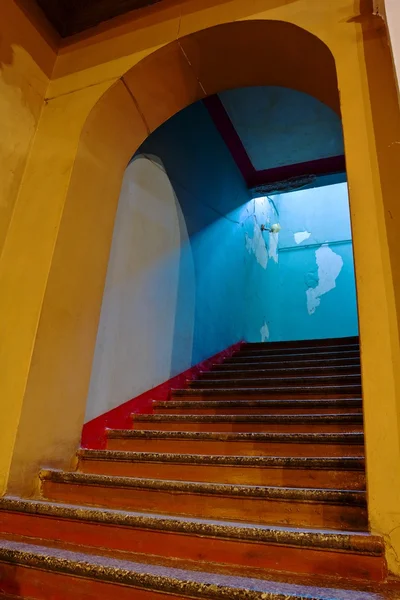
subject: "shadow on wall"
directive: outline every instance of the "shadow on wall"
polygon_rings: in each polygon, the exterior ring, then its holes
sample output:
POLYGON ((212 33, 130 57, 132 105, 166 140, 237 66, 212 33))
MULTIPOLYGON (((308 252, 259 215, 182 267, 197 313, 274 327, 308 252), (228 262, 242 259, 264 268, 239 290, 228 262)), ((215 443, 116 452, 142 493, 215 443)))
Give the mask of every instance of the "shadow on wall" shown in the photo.
POLYGON ((154 156, 146 157, 139 155, 127 166, 118 207, 97 340, 86 416, 88 420, 126 400, 169 379, 175 368, 174 363, 179 363, 179 373, 191 366, 193 346, 194 311, 194 265, 184 217, 161 160, 154 156), (111 405, 113 399, 118 401, 111 405))

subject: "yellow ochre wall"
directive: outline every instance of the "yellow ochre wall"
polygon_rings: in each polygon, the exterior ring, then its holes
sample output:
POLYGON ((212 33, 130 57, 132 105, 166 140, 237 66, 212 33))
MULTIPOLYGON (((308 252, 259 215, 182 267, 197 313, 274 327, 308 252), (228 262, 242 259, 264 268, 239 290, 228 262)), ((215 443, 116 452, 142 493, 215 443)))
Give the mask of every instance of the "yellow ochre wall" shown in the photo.
POLYGON ((389 46, 383 20, 373 16, 370 0, 185 0, 165 0, 161 4, 114 21, 112 30, 107 26, 64 43, 53 66, 52 42, 47 31, 27 49, 22 29, 29 27, 21 12, 15 20, 14 61, 2 48, 1 87, 6 73, 27 75, 27 85, 5 86, 9 96, 24 88, 19 103, 10 100, 7 107, 12 128, 1 149, 7 160, 0 160, 0 182, 8 180, 15 147, 20 145, 22 158, 11 185, 15 206, 0 259, 0 355, 2 376, 0 380, 0 492, 35 494, 39 466, 70 467, 82 427, 115 213, 124 171, 130 157, 149 132, 191 102, 220 90, 243 85, 285 85, 309 92, 339 111, 339 86, 350 194, 360 322, 370 523, 372 531, 385 535, 390 570, 400 573, 400 404, 400 353, 398 316, 400 309, 400 253, 398 183, 400 160, 400 119, 389 46), (22 114, 27 120, 28 90, 42 82, 35 120, 22 127, 22 114), (30 154, 20 181, 28 150, 30 154))

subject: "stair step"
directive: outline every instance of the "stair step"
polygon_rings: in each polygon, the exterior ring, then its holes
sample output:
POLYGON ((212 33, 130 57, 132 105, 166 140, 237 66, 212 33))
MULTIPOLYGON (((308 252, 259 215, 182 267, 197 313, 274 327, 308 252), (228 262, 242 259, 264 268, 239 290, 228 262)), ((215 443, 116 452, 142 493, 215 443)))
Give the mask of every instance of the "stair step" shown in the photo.
POLYGON ((323 385, 338 385, 357 384, 361 385, 361 375, 358 373, 354 374, 326 375, 314 375, 290 377, 277 376, 255 377, 240 377, 238 376, 230 378, 206 378, 187 381, 189 388, 232 388, 248 387, 255 388, 259 388, 279 386, 308 386, 317 387, 323 385))
POLYGON ((279 359, 271 361, 271 358, 259 357, 257 360, 253 357, 231 358, 227 359, 222 363, 213 365, 212 371, 229 370, 241 368, 246 370, 257 369, 266 369, 273 371, 277 368, 287 370, 285 369, 307 367, 311 368, 320 367, 320 368, 346 366, 346 367, 355 366, 360 367, 360 355, 353 356, 355 357, 335 358, 330 358, 329 360, 322 358, 304 358, 285 360, 287 359, 279 359))
POLYGON ((219 431, 262 432, 314 432, 359 431, 363 430, 363 416, 362 412, 354 413, 301 415, 303 414, 281 415, 199 415, 153 414, 132 415, 134 429, 148 430, 177 431, 206 431, 215 432, 219 431))
POLYGON ((297 488, 235 485, 211 483, 124 477, 61 471, 54 469, 42 470, 40 475, 44 497, 51 500, 59 501, 67 497, 73 502, 121 509, 144 510, 200 517, 209 512, 216 518, 242 520, 256 523, 345 529, 365 530, 367 525, 366 492, 357 490, 333 490, 310 488, 297 488))
POLYGON ((359 336, 351 336, 349 337, 330 338, 312 339, 292 340, 269 342, 244 342, 241 347, 244 348, 263 348, 261 347, 272 348, 301 347, 305 346, 307 347, 314 346, 318 348, 328 346, 340 347, 344 345, 359 345, 359 336))
POLYGON ((234 484, 300 487, 332 488, 365 490, 365 462, 363 457, 328 458, 324 457, 281 457, 210 455, 136 452, 103 450, 83 450, 79 451, 79 461, 78 470, 88 473, 134 477, 144 477, 234 484))
POLYGON ((180 431, 170 432, 151 430, 142 431, 130 430, 108 430, 108 436, 107 445, 109 449, 145 452, 149 451, 160 452, 185 453, 219 454, 252 456, 256 455, 271 456, 291 456, 295 455, 304 457, 311 456, 364 456, 364 437, 362 433, 306 433, 302 434, 284 433, 222 433, 200 432, 186 432, 180 431))
POLYGON ((352 365, 324 365, 304 367, 287 367, 275 368, 270 366, 258 369, 244 369, 239 365, 235 368, 231 365, 220 365, 226 367, 223 369, 218 369, 215 367, 209 371, 201 372, 198 377, 199 380, 220 379, 237 379, 260 378, 266 378, 271 377, 271 372, 276 379, 280 375, 285 375, 285 379, 308 376, 332 375, 337 376, 344 374, 352 374, 361 376, 360 364, 352 365))
POLYGON ((300 399, 258 400, 182 400, 154 401, 153 407, 156 414, 163 414, 175 411, 179 414, 247 414, 250 412, 253 414, 293 414, 294 412, 300 414, 328 414, 344 412, 354 412, 358 413, 362 407, 362 398, 340 398, 338 399, 300 399))
POLYGON ((299 347, 295 345, 291 345, 286 347, 281 347, 257 346, 255 347, 244 345, 236 352, 235 352, 233 356, 252 355, 274 355, 274 356, 300 353, 303 354, 314 354, 318 353, 323 354, 355 352, 360 352, 359 343, 355 344, 331 345, 322 346, 317 345, 307 345, 299 347))
POLYGON ((326 363, 330 363, 335 360, 347 361, 354 360, 360 360, 360 354, 358 350, 345 350, 341 351, 334 351, 330 352, 318 351, 311 353, 296 352, 288 353, 274 353, 259 351, 253 354, 245 353, 246 354, 237 353, 226 359, 225 362, 227 364, 243 362, 257 362, 268 361, 269 363, 276 362, 286 362, 301 361, 306 362, 317 361, 323 361, 326 363))
POLYGON ((173 390, 171 394, 172 398, 185 398, 189 399, 198 398, 200 399, 207 398, 211 399, 229 396, 233 399, 242 399, 250 396, 254 399, 267 399, 271 397, 278 398, 300 398, 305 396, 310 398, 323 396, 335 398, 340 397, 360 397, 362 390, 360 384, 347 384, 343 385, 289 386, 290 385, 281 386, 259 387, 205 388, 190 388, 173 390))
MULTIPOLYGON (((285 580, 284 576, 261 578, 220 574, 211 571, 200 571, 121 559, 52 547, 47 545, 27 543, 4 539, 0 543, 0 554, 5 592, 17 573, 19 590, 24 596, 40 600, 57 597, 57 600, 108 600, 117 596, 119 600, 148 600, 177 598, 182 599, 196 598, 212 600, 284 600, 361 600, 377 600, 377 594, 373 591, 360 591, 357 585, 345 590, 338 588, 332 579, 319 588, 312 584, 293 583, 293 577, 285 580)), ((380 600, 385 600, 383 595, 380 600)))
POLYGON ((108 550, 113 555, 117 551, 136 554, 146 552, 152 555, 197 562, 202 566, 213 563, 214 568, 223 564, 246 569, 261 569, 260 574, 265 576, 268 570, 292 572, 294 561, 298 573, 379 580, 384 577, 384 545, 381 538, 364 532, 319 530, 250 524, 242 522, 211 520, 200 518, 179 517, 154 513, 132 512, 68 504, 6 497, 0 500, 0 529, 3 534, 28 535, 47 540, 55 539, 68 544, 92 544, 108 550))

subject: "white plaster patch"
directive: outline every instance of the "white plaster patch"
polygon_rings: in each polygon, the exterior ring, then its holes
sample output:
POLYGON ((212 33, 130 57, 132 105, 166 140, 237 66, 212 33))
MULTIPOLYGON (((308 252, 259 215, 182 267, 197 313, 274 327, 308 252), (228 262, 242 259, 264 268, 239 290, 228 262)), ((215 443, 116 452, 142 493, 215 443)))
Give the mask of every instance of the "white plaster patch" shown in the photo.
POLYGON ((301 232, 294 233, 294 237, 296 244, 299 244, 308 239, 311 235, 311 233, 306 231, 299 231, 301 232))
POLYGON ((269 257, 273 259, 275 263, 278 263, 278 248, 279 234, 277 233, 270 233, 269 236, 269 257))
POLYGON ((270 335, 268 326, 266 322, 264 320, 264 323, 261 329, 260 330, 261 338, 261 342, 266 342, 269 338, 270 335))
POLYGON ((341 256, 335 253, 327 246, 322 246, 315 252, 318 269, 318 284, 316 287, 307 289, 306 293, 307 299, 307 308, 309 315, 314 314, 317 308, 320 304, 320 297, 336 287, 336 280, 343 266, 343 260, 341 256))
POLYGON ((245 243, 247 251, 251 254, 254 254, 258 263, 265 269, 267 268, 268 260, 268 252, 264 238, 261 230, 257 222, 255 222, 253 232, 253 238, 250 238, 246 231, 245 238, 245 243))

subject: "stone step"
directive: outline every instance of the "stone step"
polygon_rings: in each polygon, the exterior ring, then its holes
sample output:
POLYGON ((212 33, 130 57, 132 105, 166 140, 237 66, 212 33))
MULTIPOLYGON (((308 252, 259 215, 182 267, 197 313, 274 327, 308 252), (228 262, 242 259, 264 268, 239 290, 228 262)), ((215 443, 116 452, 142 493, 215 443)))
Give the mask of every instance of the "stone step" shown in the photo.
POLYGON ((231 364, 229 369, 224 367, 230 366, 222 364, 225 369, 213 367, 210 371, 201 372, 197 380, 222 379, 264 378, 273 376, 275 378, 282 375, 286 378, 292 378, 308 376, 332 375, 337 376, 344 374, 355 374, 361 376, 360 364, 352 365, 328 365, 304 367, 288 367, 276 368, 269 365, 264 368, 243 369, 239 364, 234 369, 231 364))
POLYGON ((275 353, 260 350, 254 353, 243 353, 239 352, 234 354, 225 360, 226 364, 242 362, 257 362, 261 361, 276 362, 306 361, 306 362, 318 360, 328 363, 334 360, 348 360, 355 359, 360 360, 360 355, 358 350, 317 351, 306 353, 297 351, 287 352, 273 352, 275 353))
POLYGON ((340 347, 344 345, 359 345, 359 336, 349 336, 351 337, 332 338, 312 339, 296 340, 268 342, 244 342, 241 347, 250 349, 255 348, 281 348, 294 347, 299 348, 304 347, 311 347, 311 346, 319 348, 327 346, 331 346, 340 347))
POLYGON ((337 385, 293 386, 289 385, 281 386, 259 387, 205 388, 188 388, 173 390, 170 395, 174 399, 218 399, 226 397, 233 399, 243 399, 247 398, 258 399, 279 398, 319 398, 322 396, 326 398, 337 398, 360 397, 362 392, 361 384, 347 384, 345 385, 337 385))
POLYGON ((48 541, 55 539, 65 544, 84 545, 106 549, 112 557, 116 551, 133 554, 142 554, 146 552, 154 557, 196 562, 197 568, 209 568, 212 563, 214 570, 228 566, 245 570, 258 569, 260 576, 266 576, 269 571, 291 572, 295 563, 297 573, 374 580, 380 580, 385 576, 384 545, 382 539, 364 532, 319 530, 250 524, 243 522, 211 520, 202 518, 177 517, 163 514, 125 511, 35 500, 24 500, 6 497, 0 500, 0 530, 2 534, 27 535, 48 541))
POLYGON ((210 568, 206 571, 183 568, 123 559, 75 550, 55 548, 50 545, 29 543, 12 540, 0 540, 0 556, 5 592, 12 586, 18 587, 22 596, 37 600, 47 600, 52 597, 61 600, 108 600, 116 597, 120 600, 169 600, 173 598, 185 599, 194 598, 213 600, 306 600, 372 600, 390 598, 385 595, 377 596, 378 587, 368 590, 362 582, 354 585, 344 582, 345 589, 334 580, 315 579, 306 586, 303 582, 293 583, 293 577, 277 576, 265 578, 216 573, 210 568))
POLYGON ((297 456, 301 457, 324 456, 338 457, 349 456, 364 456, 364 435, 360 433, 312 433, 304 434, 282 433, 217 433, 195 432, 169 432, 150 430, 144 431, 124 430, 107 430, 107 445, 108 449, 125 451, 212 454, 255 456, 297 456))
POLYGON ((324 457, 276 457, 182 454, 101 450, 93 450, 81 449, 79 453, 78 471, 89 473, 134 477, 148 477, 152 478, 224 483, 232 484, 301 487, 331 488, 365 490, 365 462, 363 457, 328 458, 324 457))
POLYGON ((323 354, 355 352, 360 353, 360 348, 358 343, 356 344, 328 345, 324 346, 318 345, 303 345, 305 346, 290 345, 282 347, 277 347, 266 345, 249 346, 245 344, 232 356, 257 355, 263 355, 267 356, 271 355, 276 356, 280 355, 283 356, 291 354, 314 354, 318 353, 323 354))
POLYGON ((242 520, 255 523, 302 527, 349 529, 365 532, 368 522, 366 504, 366 492, 357 490, 333 490, 310 488, 298 488, 236 485, 112 476, 62 471, 54 469, 41 470, 40 475, 43 497, 55 501, 61 501, 66 498, 72 503, 100 506, 111 508, 148 511, 199 517, 209 514, 218 519, 242 520))
POLYGON ((260 357, 256 360, 254 357, 230 358, 221 363, 212 365, 212 371, 239 369, 247 370, 256 369, 267 369, 272 371, 276 368, 286 370, 292 368, 312 368, 321 367, 319 368, 344 366, 348 367, 352 366, 356 366, 360 368, 360 357, 357 355, 353 357, 337 358, 330 358, 329 360, 322 358, 308 358, 301 357, 297 359, 283 359, 271 360, 270 358, 260 357))
POLYGON ((293 399, 287 400, 283 399, 257 400, 182 400, 154 401, 153 407, 156 414, 174 413, 179 414, 249 414, 267 414, 271 415, 276 414, 321 414, 344 413, 358 413, 362 408, 362 398, 345 398, 343 399, 293 399))
POLYGON ((310 375, 291 377, 281 376, 273 374, 261 377, 239 377, 239 376, 228 378, 221 377, 213 378, 209 377, 188 381, 187 386, 194 389, 203 388, 242 388, 246 387, 255 388, 282 387, 286 386, 301 387, 305 386, 314 387, 318 387, 324 385, 341 385, 356 384, 361 385, 361 377, 360 373, 352 374, 347 373, 338 375, 310 375))
POLYGON ((232 415, 228 414, 222 415, 178 415, 174 414, 132 415, 133 429, 140 430, 181 431, 228 432, 290 432, 297 433, 320 432, 350 432, 363 430, 363 416, 362 412, 355 413, 301 415, 303 414, 281 415, 232 415))

